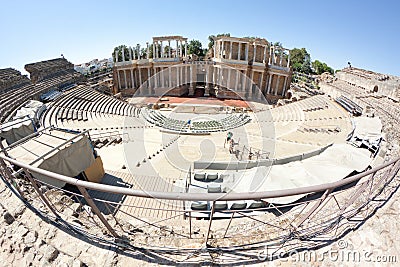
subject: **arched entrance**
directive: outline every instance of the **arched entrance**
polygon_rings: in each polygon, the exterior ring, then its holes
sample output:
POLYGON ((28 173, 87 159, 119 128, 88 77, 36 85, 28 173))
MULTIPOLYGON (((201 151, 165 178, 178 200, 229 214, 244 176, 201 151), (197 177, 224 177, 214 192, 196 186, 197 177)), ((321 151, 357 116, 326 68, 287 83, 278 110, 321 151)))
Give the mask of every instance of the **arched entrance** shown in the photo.
POLYGON ((374 94, 375 93, 378 92, 378 87, 376 84, 373 89, 374 94))

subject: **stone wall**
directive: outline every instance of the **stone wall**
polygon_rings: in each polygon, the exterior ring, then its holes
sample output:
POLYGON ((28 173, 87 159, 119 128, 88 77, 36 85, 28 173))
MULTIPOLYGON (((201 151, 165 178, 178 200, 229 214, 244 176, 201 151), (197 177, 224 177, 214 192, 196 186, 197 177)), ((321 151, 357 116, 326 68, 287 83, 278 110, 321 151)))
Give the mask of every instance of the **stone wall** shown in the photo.
POLYGON ((335 76, 339 79, 348 83, 351 85, 359 87, 367 92, 376 92, 383 95, 395 97, 398 97, 400 93, 400 78, 398 77, 381 74, 361 69, 355 68, 346 68, 341 71, 337 72, 335 76))
POLYGON ((7 69, 0 69, 0 93, 4 93, 16 87, 25 85, 29 83, 31 83, 30 82, 29 78, 25 75, 20 75, 22 74, 18 71, 14 69, 10 68, 5 68, 7 69))
POLYGON ((73 73, 74 71, 74 65, 66 60, 65 58, 55 58, 57 59, 53 59, 25 65, 25 70, 29 72, 30 74, 30 78, 33 83, 36 83, 55 74, 56 73, 63 70, 69 72, 73 73))

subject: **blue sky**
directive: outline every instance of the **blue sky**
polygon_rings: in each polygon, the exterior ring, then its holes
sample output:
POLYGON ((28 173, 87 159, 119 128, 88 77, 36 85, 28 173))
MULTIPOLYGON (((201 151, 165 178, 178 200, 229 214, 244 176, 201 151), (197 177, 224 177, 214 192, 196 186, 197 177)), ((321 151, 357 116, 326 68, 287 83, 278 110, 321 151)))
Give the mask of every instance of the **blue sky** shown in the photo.
POLYGON ((70 61, 75 64, 89 61, 94 58, 109 58, 114 47, 121 44, 132 45, 139 43, 143 45, 153 36, 172 35, 182 35, 191 39, 199 39, 205 47, 210 34, 227 33, 237 37, 250 36, 262 37, 273 42, 280 41, 286 48, 305 47, 311 55, 313 60, 317 59, 326 63, 336 69, 342 69, 350 61, 353 66, 400 76, 400 56, 398 52, 400 41, 400 1, 338 1, 253 1, 247 0, 215 1, 160 1, 156 0, 144 1, 74 1, 27 1, 10 0, 1 2, 0 15, 1 34, 0 49, 0 68, 12 67, 22 71, 24 64, 59 57, 62 53, 70 61))

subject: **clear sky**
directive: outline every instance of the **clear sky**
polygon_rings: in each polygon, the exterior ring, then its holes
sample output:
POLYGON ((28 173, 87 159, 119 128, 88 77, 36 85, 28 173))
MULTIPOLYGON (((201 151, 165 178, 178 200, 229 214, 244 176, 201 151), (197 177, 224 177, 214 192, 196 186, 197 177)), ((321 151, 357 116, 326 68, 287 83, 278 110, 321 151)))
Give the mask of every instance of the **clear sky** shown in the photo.
POLYGON ((156 0, 128 1, 109 1, 72 0, 32 1, 2 0, 0 4, 0 68, 12 67, 22 71, 25 64, 58 57, 62 54, 70 61, 75 64, 87 62, 94 58, 109 58, 115 46, 122 44, 132 46, 138 43, 144 45, 152 36, 177 35, 200 40, 205 48, 208 42, 207 37, 212 34, 229 33, 234 37, 253 36, 262 37, 271 42, 280 41, 285 48, 306 47, 313 60, 317 59, 326 63, 335 69, 342 69, 350 61, 353 66, 400 76, 400 56, 398 51, 400 42, 400 1, 338 0, 320 1, 253 1, 249 0, 211 1, 160 1, 156 0))

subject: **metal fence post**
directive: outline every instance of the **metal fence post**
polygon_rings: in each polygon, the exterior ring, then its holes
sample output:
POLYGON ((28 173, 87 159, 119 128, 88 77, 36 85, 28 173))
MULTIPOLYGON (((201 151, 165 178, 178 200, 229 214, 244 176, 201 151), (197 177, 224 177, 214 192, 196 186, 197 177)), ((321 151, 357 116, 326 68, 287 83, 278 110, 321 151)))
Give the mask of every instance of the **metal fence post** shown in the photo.
POLYGON ((212 221, 215 210, 215 201, 212 202, 212 207, 210 215, 210 220, 207 233, 206 236, 205 245, 207 246, 208 241, 209 237, 209 233, 211 228, 212 221))
POLYGON ((296 226, 297 228, 299 227, 318 209, 322 203, 326 200, 330 193, 334 191, 334 188, 329 188, 331 189, 327 189, 322 196, 318 199, 314 205, 299 221, 296 226))
POLYGON ((115 231, 104 217, 103 214, 102 214, 85 188, 80 186, 77 186, 80 192, 81 192, 89 206, 91 207, 94 213, 98 216, 101 221, 105 226, 110 233, 116 238, 119 238, 119 236, 115 231))
POLYGON ((33 187, 38 194, 39 196, 42 200, 56 217, 59 218, 60 218, 60 216, 53 206, 51 204, 44 194, 42 193, 33 177, 32 176, 25 168, 24 171, 28 179, 31 183, 33 187))
POLYGON ((0 159, 0 164, 4 171, 4 173, 6 177, 3 177, 7 180, 9 180, 14 187, 18 192, 21 197, 25 198, 23 193, 20 189, 16 181, 15 182, 15 177, 12 175, 5 162, 3 159, 0 159))
POLYGON ((191 211, 189 211, 189 237, 191 240, 192 236, 192 220, 191 211))

